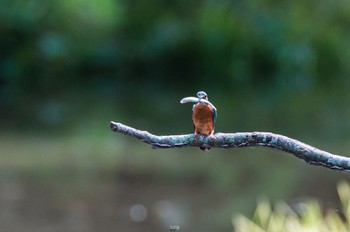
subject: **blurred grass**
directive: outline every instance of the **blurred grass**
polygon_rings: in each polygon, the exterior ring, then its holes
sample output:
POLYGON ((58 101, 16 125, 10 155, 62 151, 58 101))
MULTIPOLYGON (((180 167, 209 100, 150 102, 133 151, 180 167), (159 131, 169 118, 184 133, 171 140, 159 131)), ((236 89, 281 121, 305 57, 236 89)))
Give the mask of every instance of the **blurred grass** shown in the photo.
POLYGON ((271 205, 266 199, 260 200, 254 213, 251 219, 249 219, 242 215, 238 215, 233 218, 234 232, 268 232, 309 231, 315 231, 344 232, 350 230, 349 224, 350 216, 350 186, 348 182, 343 181, 339 183, 337 188, 341 204, 341 209, 327 208, 329 209, 322 209, 322 204, 321 204, 315 200, 311 200, 304 202, 299 202, 291 207, 283 202, 277 203, 273 209, 271 205))

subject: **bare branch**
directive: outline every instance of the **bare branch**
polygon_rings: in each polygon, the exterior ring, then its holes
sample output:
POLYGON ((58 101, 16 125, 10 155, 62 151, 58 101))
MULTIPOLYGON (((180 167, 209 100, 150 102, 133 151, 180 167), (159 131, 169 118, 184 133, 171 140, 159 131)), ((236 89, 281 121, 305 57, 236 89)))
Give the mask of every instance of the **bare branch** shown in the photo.
POLYGON ((329 153, 316 148, 291 138, 281 135, 265 132, 254 132, 232 133, 217 133, 212 136, 195 136, 192 134, 179 135, 157 136, 145 131, 141 131, 123 124, 111 121, 110 123, 110 127, 114 132, 118 132, 138 139, 149 144, 154 148, 169 148, 182 147, 219 148, 223 148, 258 147, 260 146, 274 148, 291 154, 301 159, 305 160, 309 164, 322 166, 327 168, 350 172, 350 158, 329 153))

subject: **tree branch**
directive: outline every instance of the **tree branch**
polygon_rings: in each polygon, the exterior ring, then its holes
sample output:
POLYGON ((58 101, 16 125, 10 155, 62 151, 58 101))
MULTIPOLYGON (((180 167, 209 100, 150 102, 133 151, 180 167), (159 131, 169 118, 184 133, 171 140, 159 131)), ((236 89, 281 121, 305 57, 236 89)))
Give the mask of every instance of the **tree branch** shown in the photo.
POLYGON ((231 148, 250 147, 268 147, 286 152, 306 161, 308 164, 317 165, 333 169, 350 172, 350 158, 332 154, 321 150, 296 140, 280 135, 267 132, 254 132, 232 133, 217 133, 212 136, 195 136, 192 134, 179 135, 157 136, 146 131, 142 131, 116 122, 110 121, 110 127, 114 132, 118 132, 138 139, 149 144, 154 148, 194 147, 209 148, 223 148, 227 149, 231 148))

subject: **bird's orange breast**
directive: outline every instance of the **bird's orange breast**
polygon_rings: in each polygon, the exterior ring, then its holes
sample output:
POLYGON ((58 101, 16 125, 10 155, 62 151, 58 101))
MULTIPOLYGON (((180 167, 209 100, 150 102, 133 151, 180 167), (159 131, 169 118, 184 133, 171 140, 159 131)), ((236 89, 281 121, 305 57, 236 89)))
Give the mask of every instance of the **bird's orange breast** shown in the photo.
POLYGON ((194 125, 195 133, 196 134, 206 135, 207 136, 212 134, 214 129, 214 124, 212 112, 212 107, 208 105, 203 104, 199 104, 194 106, 193 111, 193 121, 194 125))

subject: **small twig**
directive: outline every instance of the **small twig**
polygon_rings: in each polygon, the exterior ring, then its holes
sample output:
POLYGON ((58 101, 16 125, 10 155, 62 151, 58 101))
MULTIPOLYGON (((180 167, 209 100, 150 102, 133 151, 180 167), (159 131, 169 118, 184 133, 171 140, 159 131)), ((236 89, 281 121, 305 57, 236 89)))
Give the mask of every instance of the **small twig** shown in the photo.
POLYGON ((110 123, 110 127, 114 132, 118 132, 138 139, 149 144, 154 148, 159 148, 192 147, 223 148, 256 147, 260 146, 273 148, 284 151, 304 160, 309 164, 322 166, 327 168, 350 172, 350 158, 329 153, 316 148, 291 138, 281 135, 265 132, 254 132, 232 133, 217 133, 212 136, 195 136, 192 134, 179 135, 157 136, 145 131, 141 131, 123 124, 111 121, 110 123))

